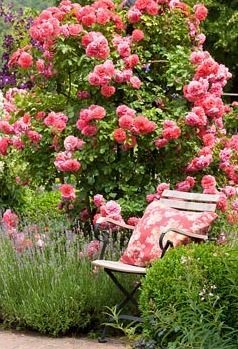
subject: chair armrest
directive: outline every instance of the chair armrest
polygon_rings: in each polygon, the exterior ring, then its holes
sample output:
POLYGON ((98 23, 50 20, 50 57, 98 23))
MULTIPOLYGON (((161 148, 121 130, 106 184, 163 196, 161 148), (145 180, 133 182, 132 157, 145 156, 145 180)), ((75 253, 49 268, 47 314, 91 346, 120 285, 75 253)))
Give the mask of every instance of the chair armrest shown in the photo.
POLYGON ((187 236, 188 237, 202 240, 206 241, 209 239, 208 236, 209 235, 205 235, 193 233, 187 233, 183 231, 180 229, 171 227, 161 234, 159 240, 159 245, 162 251, 162 256, 164 255, 169 246, 173 246, 173 244, 170 240, 164 247, 163 241, 165 236, 168 232, 172 231, 181 235, 187 236))
POLYGON ((107 223, 111 223, 115 225, 119 226, 126 229, 134 230, 135 227, 131 225, 129 225, 125 223, 117 221, 109 217, 101 217, 97 220, 96 224, 107 223))
POLYGON ((126 229, 134 230, 134 226, 128 225, 124 223, 120 222, 117 221, 109 217, 100 217, 97 221, 95 227, 95 235, 96 239, 102 242, 102 247, 100 253, 99 259, 103 259, 105 254, 106 249, 109 242, 110 234, 108 230, 102 230, 102 234, 100 236, 99 231, 99 225, 102 223, 111 223, 126 229))

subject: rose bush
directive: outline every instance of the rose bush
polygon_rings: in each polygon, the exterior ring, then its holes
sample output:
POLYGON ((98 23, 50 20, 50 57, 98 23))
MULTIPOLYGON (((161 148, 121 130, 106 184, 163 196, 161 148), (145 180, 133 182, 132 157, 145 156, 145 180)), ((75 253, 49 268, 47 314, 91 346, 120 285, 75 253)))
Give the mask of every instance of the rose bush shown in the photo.
MULTIPOLYGON (((228 116, 234 121, 236 112, 222 102, 223 89, 231 75, 225 66, 217 63, 203 47, 206 38, 200 29, 200 23, 207 17, 207 8, 200 3, 192 7, 178 0, 139 0, 129 9, 109 0, 99 0, 85 6, 65 0, 56 7, 48 8, 35 18, 24 40, 24 46, 17 49, 11 56, 8 63, 9 68, 19 69, 26 79, 31 79, 33 87, 29 90, 11 89, 6 92, 4 103, 4 114, 0 122, 0 154, 5 157, 17 150, 20 157, 27 165, 19 175, 32 184, 42 184, 49 187, 58 180, 61 184, 62 201, 60 207, 68 210, 74 207, 81 210, 81 217, 93 220, 95 214, 110 215, 101 204, 99 213, 93 202, 94 195, 101 194, 108 200, 117 199, 126 216, 141 214, 147 201, 159 198, 164 187, 175 187, 179 190, 203 190, 207 193, 222 192, 219 206, 224 212, 230 206, 229 214, 237 217, 237 204, 227 203, 227 198, 235 198, 238 181, 237 156, 238 136, 227 137, 224 122, 228 116), (226 186, 234 187, 234 196, 227 195, 226 186), (153 193, 157 185, 164 182, 157 190, 153 193)), ((121 212, 112 212, 117 215, 121 220, 121 212)))

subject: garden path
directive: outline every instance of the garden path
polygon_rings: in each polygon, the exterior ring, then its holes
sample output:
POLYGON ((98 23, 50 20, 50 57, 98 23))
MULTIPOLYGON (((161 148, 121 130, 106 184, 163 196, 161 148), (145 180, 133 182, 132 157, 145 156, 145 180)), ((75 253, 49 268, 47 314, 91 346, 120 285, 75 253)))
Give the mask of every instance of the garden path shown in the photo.
POLYGON ((125 349, 126 345, 122 341, 115 339, 111 339, 108 343, 104 344, 99 344, 96 340, 92 340, 84 338, 72 338, 68 337, 60 338, 53 338, 45 337, 32 333, 25 333, 13 331, 6 331, 0 330, 0 349, 125 349))

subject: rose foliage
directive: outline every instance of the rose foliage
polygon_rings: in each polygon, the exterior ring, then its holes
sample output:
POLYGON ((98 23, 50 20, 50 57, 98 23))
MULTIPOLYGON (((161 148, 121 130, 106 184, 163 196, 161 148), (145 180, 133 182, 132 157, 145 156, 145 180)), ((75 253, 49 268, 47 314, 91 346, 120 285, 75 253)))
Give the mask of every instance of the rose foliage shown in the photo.
POLYGON ((138 215, 143 211, 146 203, 159 198, 163 190, 169 187, 184 191, 202 191, 206 193, 221 193, 220 208, 227 213, 227 217, 233 222, 238 220, 238 206, 236 187, 238 183, 238 135, 228 136, 224 124, 228 116, 234 121, 236 111, 222 101, 223 89, 231 75, 225 66, 217 63, 203 47, 206 38, 200 29, 200 24, 207 17, 207 8, 200 3, 192 7, 178 0, 137 0, 130 9, 109 0, 99 0, 85 6, 65 0, 57 6, 44 10, 33 21, 29 30, 25 34, 24 45, 13 52, 8 62, 9 69, 19 69, 27 81, 32 81, 33 88, 23 90, 15 88, 5 91, 4 112, 0 122, 0 156, 7 157, 18 152, 18 156, 26 165, 18 177, 18 184, 24 183, 51 186, 57 179, 61 184, 60 189, 62 196, 61 208, 67 210, 80 207, 82 220, 95 219, 95 214, 110 215, 121 220, 121 208, 112 200, 118 200, 125 216, 138 215))

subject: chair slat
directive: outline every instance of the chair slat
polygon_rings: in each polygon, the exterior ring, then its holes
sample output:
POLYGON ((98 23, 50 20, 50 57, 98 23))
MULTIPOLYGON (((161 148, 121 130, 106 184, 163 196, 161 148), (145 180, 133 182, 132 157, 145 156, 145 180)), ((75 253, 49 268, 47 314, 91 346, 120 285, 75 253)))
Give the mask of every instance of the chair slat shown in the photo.
POLYGON ((175 198, 182 199, 189 201, 205 202, 212 203, 217 203, 219 200, 219 195, 215 194, 206 194, 198 193, 184 192, 173 190, 164 190, 162 194, 162 197, 172 198, 175 199, 175 198))
POLYGON ((193 202, 189 201, 175 200, 163 198, 161 198, 160 201, 161 203, 167 207, 168 207, 185 210, 190 211, 200 211, 198 212, 210 211, 214 212, 216 208, 216 204, 204 203, 193 202))
POLYGON ((94 260, 93 262, 92 260, 92 265, 106 269, 114 270, 114 271, 126 273, 141 274, 146 274, 146 268, 142 267, 135 266, 126 264, 118 261, 100 260, 94 260))

